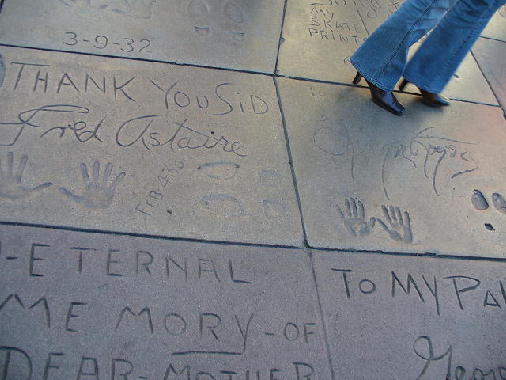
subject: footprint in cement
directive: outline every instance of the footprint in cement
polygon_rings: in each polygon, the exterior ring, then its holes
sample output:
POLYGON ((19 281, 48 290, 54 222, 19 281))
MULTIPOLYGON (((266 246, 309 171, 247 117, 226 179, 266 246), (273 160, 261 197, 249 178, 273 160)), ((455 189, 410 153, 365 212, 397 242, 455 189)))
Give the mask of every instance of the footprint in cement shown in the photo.
POLYGON ((475 209, 480 210, 485 210, 489 208, 489 205, 485 197, 482 193, 482 192, 478 190, 474 190, 472 197, 471 196, 471 201, 475 209))
POLYGON ((214 162, 209 162, 198 166, 197 169, 202 171, 204 173, 209 177, 213 179, 222 180, 228 180, 234 177, 240 167, 240 165, 236 163, 227 161, 216 161, 214 162))
POLYGON ((226 194, 218 194, 212 193, 203 197, 200 201, 201 207, 208 211, 209 211, 216 215, 224 217, 237 217, 245 215, 245 211, 240 200, 230 195, 226 194))
POLYGON ((506 214, 506 201, 502 195, 498 193, 493 193, 492 196, 492 202, 495 208, 500 212, 504 214, 506 214))
POLYGON ((4 80, 5 74, 5 67, 2 55, 0 53, 0 87, 1 89, 4 80))
POLYGON ((268 199, 270 200, 263 200, 262 202, 264 214, 268 219, 274 219, 282 217, 286 214, 287 208, 287 206, 283 201, 279 200, 274 200, 268 199))

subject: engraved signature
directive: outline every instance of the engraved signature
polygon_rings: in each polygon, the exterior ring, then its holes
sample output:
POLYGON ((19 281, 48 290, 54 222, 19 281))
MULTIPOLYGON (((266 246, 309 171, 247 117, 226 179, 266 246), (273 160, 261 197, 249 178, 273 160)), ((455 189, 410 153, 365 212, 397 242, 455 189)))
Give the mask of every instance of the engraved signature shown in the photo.
POLYGON ((429 127, 420 131, 406 143, 396 143, 388 144, 383 147, 384 154, 382 163, 381 178, 384 193, 387 199, 390 199, 387 183, 388 170, 391 163, 396 160, 405 160, 409 162, 412 168, 422 168, 424 176, 431 181, 433 190, 436 195, 440 195, 440 191, 438 185, 438 180, 441 167, 445 161, 452 159, 463 166, 462 169, 451 173, 450 178, 453 179, 461 175, 470 173, 475 171, 479 168, 478 164, 466 146, 476 145, 476 143, 457 140, 443 136, 439 136, 432 134, 433 127, 429 127))
MULTIPOLYGON (((239 157, 244 157, 248 156, 243 145, 238 141, 231 140, 224 136, 215 135, 214 131, 207 133, 198 131, 190 127, 187 119, 181 122, 175 122, 175 130, 167 127, 168 123, 158 115, 142 115, 128 120, 120 124, 117 128, 115 136, 117 145, 121 147, 128 147, 141 144, 147 150, 158 147, 168 146, 173 150, 207 150, 220 149, 227 153, 233 154, 239 157), (160 123, 157 127, 154 126, 155 121, 160 123)), ((90 114, 90 109, 79 105, 58 104, 54 105, 46 105, 18 113, 18 121, 10 122, 0 122, 1 131, 0 146, 14 146, 18 141, 27 127, 41 130, 40 139, 52 135, 62 138, 68 135, 74 137, 78 142, 83 143, 91 141, 102 143, 103 141, 99 133, 105 121, 105 117, 96 123, 90 123, 83 119, 90 114)))
POLYGON ((152 131, 152 123, 159 118, 159 115, 144 115, 125 121, 118 129, 116 135, 116 142, 119 146, 128 147, 141 143, 148 150, 157 147, 169 145, 172 150, 196 150, 200 149, 205 150, 209 150, 220 147, 224 152, 234 154, 240 157, 246 157, 248 153, 243 153, 244 148, 239 141, 232 141, 223 136, 214 136, 214 130, 208 134, 194 130, 187 125, 187 119, 181 122, 175 122, 176 127, 176 131, 165 140, 160 131, 152 131), (129 136, 135 135, 134 139, 129 136))
POLYGON ((429 336, 420 336, 414 341, 413 350, 416 356, 426 362, 416 379, 447 379, 445 380, 483 379, 487 378, 494 379, 506 379, 506 362, 503 366, 499 366, 486 370, 476 367, 466 376, 467 369, 464 366, 460 365, 454 367, 454 358, 453 360, 454 349, 452 345, 449 345, 445 352, 439 355, 435 353, 434 346, 432 340, 429 336), (434 374, 430 375, 427 374, 433 363, 440 361, 446 358, 446 373, 435 377, 434 374))
POLYGON ((104 118, 93 127, 90 130, 86 121, 81 119, 91 111, 88 108, 76 105, 62 104, 55 105, 46 105, 24 111, 18 114, 18 121, 12 122, 0 122, 0 127, 5 126, 5 131, 12 130, 12 137, 6 142, 0 143, 0 146, 14 146, 22 134, 26 127, 39 128, 43 130, 40 137, 44 137, 51 132, 55 132, 60 138, 64 137, 67 133, 73 134, 76 139, 80 142, 86 142, 92 139, 102 142, 101 138, 98 136, 98 132, 102 125, 104 118), (61 120, 55 121, 55 116, 60 116, 61 120))

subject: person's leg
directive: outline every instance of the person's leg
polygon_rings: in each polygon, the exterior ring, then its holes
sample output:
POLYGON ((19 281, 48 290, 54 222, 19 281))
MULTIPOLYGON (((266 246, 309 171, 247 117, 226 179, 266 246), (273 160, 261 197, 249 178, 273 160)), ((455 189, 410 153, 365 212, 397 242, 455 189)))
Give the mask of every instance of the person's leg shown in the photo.
POLYGON ((424 42, 407 65, 404 75, 405 79, 430 93, 440 93, 449 81, 496 10, 505 3, 505 0, 458 0, 424 42))
POLYGON ((393 14, 377 29, 372 33, 351 58, 351 62, 360 73, 370 82, 382 90, 391 91, 404 71, 409 47, 422 37, 438 23, 455 0, 406 0, 398 10, 393 14))

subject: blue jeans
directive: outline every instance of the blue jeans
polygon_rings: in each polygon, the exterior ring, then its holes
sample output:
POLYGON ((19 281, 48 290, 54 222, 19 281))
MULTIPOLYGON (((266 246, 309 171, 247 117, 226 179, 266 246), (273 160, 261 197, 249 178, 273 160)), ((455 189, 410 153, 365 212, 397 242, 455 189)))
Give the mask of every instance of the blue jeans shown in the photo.
POLYGON ((352 65, 370 82, 383 90, 392 91, 401 76, 424 90, 434 93, 440 93, 449 81, 496 10, 506 2, 506 0, 406 0, 399 9, 386 20, 359 48, 351 58, 352 65), (432 31, 411 60, 407 63, 408 48, 431 30, 432 31))

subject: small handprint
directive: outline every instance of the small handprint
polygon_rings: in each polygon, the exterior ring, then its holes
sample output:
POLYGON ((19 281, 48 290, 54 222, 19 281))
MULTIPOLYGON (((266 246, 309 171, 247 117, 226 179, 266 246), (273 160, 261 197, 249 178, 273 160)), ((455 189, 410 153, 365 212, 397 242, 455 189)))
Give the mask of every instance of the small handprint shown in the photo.
POLYGON ((109 207, 112 203, 118 183, 124 178, 126 174, 125 172, 121 172, 115 176, 111 176, 113 167, 111 163, 107 164, 101 179, 100 176, 100 163, 96 160, 93 164, 93 169, 91 179, 90 178, 87 167, 85 163, 81 163, 81 172, 85 187, 82 195, 77 195, 65 188, 61 187, 60 192, 76 202, 84 205, 85 207, 93 209, 101 209, 109 207))
POLYGON ((361 199, 349 198, 345 200, 344 212, 337 204, 337 208, 345 226, 351 235, 356 236, 366 236, 370 234, 373 224, 373 220, 367 221, 365 214, 365 208, 361 199))
POLYGON ((22 185, 22 178, 28 159, 28 155, 24 154, 22 155, 18 166, 16 170, 14 170, 14 153, 10 151, 7 155, 7 166, 5 169, 0 162, 0 197, 12 200, 17 200, 27 198, 33 193, 49 187, 53 184, 49 182, 40 184, 34 187, 30 187, 22 185))
POLYGON ((391 239, 402 242, 409 243, 413 243, 413 237, 411 227, 411 222, 409 213, 405 211, 403 213, 398 207, 390 206, 388 207, 383 205, 382 208, 383 212, 386 222, 379 218, 374 218, 377 223, 387 232, 391 239))

